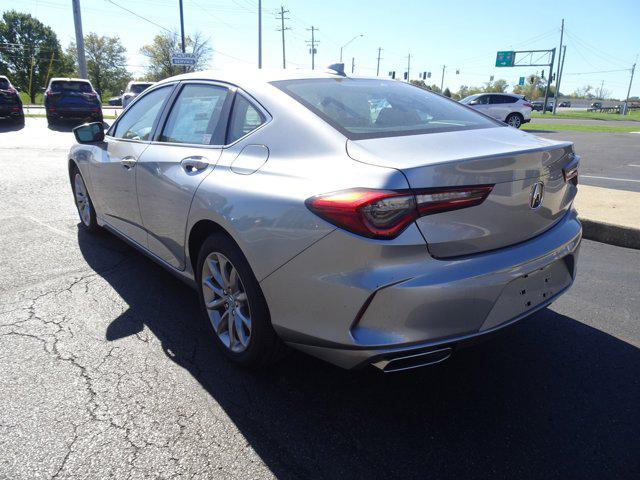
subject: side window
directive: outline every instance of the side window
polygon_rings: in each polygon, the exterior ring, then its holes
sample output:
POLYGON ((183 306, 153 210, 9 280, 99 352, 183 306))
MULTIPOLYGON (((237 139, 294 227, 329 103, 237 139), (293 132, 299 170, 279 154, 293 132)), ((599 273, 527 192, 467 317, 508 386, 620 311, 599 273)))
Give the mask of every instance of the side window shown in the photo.
POLYGON ((196 84, 187 84, 183 88, 173 106, 158 141, 165 142, 208 145, 212 144, 212 140, 219 136, 215 132, 220 132, 222 112, 225 101, 229 93, 227 88, 212 85, 196 84))
POLYGON ((477 99, 478 103, 484 105, 489 104, 489 98, 491 98, 487 95, 483 95, 477 99))
POLYGON ((242 95, 238 94, 235 99, 230 121, 226 144, 230 144, 254 130, 264 123, 265 119, 263 115, 242 95))
POLYGON ((113 136, 117 138, 139 140, 149 140, 155 121, 172 90, 172 85, 154 90, 143 96, 120 118, 116 126, 113 136))

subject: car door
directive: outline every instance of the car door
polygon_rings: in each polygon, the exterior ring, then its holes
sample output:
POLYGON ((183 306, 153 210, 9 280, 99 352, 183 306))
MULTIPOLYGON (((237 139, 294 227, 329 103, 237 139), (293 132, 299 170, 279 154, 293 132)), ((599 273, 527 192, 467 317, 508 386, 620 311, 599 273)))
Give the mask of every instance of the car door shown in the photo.
POLYGON ((473 101, 473 108, 487 115, 489 115, 489 96, 487 95, 482 95, 473 101))
POLYGON ((156 123, 175 85, 167 85, 149 92, 134 106, 121 116, 105 136, 106 148, 101 158, 95 160, 91 174, 94 190, 93 194, 97 203, 97 211, 110 226, 139 244, 145 247, 147 237, 142 221, 138 204, 136 188, 137 162, 144 150, 149 146, 156 123))
POLYGON ((501 95, 489 95, 489 102, 488 107, 486 113, 497 120, 504 121, 510 112, 509 106, 506 102, 508 99, 508 97, 501 95))
POLYGON ((230 110, 235 92, 233 88, 214 82, 193 82, 182 83, 172 105, 163 117, 153 142, 144 152, 139 160, 136 180, 139 204, 143 222, 147 231, 148 249, 170 265, 181 270, 185 268, 185 232, 190 206, 196 190, 205 177, 212 172, 221 154, 230 110))

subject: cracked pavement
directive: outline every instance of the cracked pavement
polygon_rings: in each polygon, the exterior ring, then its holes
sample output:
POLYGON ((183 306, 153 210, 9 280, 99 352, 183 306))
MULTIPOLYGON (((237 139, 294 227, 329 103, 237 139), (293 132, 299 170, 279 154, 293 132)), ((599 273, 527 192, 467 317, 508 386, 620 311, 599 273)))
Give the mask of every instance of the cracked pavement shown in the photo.
POLYGON ((385 376, 373 370, 347 372, 294 352, 269 372, 249 373, 235 367, 214 350, 198 311, 195 293, 142 255, 109 234, 89 235, 79 229, 66 171, 66 154, 73 138, 67 129, 48 131, 44 119, 28 118, 24 130, 0 126, 0 479, 169 478, 489 478, 630 478, 640 471, 640 252, 584 241, 575 287, 559 301, 487 343, 460 352, 442 366, 385 376))

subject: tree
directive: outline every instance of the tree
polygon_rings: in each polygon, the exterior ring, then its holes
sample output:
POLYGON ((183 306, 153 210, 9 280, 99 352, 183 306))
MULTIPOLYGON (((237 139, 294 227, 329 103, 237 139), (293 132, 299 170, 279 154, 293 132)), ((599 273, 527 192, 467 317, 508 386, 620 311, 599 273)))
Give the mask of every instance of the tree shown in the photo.
POLYGON ((4 44, 5 48, 0 51, 0 71, 6 71, 11 76, 11 80, 19 89, 28 93, 32 102, 35 102, 36 93, 42 88, 50 77, 68 75, 69 62, 64 57, 58 38, 52 29, 30 15, 13 11, 8 11, 3 14, 0 24, 0 45, 4 44))
MULTIPOLYGON (((126 87, 126 85, 132 78, 126 67, 126 49, 121 43, 118 37, 99 36, 93 32, 85 36, 85 52, 87 60, 87 72, 94 87, 101 96, 105 93, 117 94, 126 87)), ((77 51, 75 43, 71 43, 67 51, 70 56, 77 61, 77 51)))
MULTIPOLYGON (((525 95, 529 99, 533 100, 543 95, 546 87, 546 81, 541 77, 537 75, 532 75, 527 78, 527 82, 523 85, 515 85, 513 89, 513 93, 525 95)), ((551 89, 550 92, 551 95, 551 89)))
POLYGON ((611 91, 604 88, 604 84, 600 84, 602 85, 596 89, 595 92, 595 97, 599 99, 603 99, 603 100, 610 97, 612 92, 611 91))
MULTIPOLYGON (((152 43, 141 48, 140 52, 149 59, 149 66, 147 70, 147 77, 153 81, 158 81, 168 77, 182 73, 183 67, 175 66, 171 64, 171 58, 173 53, 181 51, 181 47, 179 37, 176 33, 165 32, 155 36, 152 43)), ((195 54, 196 64, 192 67, 187 67, 187 71, 195 71, 203 69, 210 59, 212 51, 208 39, 204 39, 201 34, 196 33, 193 38, 187 36, 185 48, 186 52, 195 54)))
POLYGON ((594 94, 592 93, 593 87, 590 85, 586 85, 586 86, 578 88, 573 92, 572 97, 577 98, 591 99, 594 98, 594 94))
POLYGON ((471 86, 461 85, 456 95, 460 98, 464 98, 468 96, 483 92, 483 89, 479 87, 471 86))
POLYGON ((503 79, 497 79, 499 80, 487 82, 483 92, 492 93, 502 93, 506 92, 508 87, 508 83, 503 79))
POLYGON ((451 98, 452 96, 450 89, 448 87, 446 88, 445 89, 443 93, 444 96, 451 98))

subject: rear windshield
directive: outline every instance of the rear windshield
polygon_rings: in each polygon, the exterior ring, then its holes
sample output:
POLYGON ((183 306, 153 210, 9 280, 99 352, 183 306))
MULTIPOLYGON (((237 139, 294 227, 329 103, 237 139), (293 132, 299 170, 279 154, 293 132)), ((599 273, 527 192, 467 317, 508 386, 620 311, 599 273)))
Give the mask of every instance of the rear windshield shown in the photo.
POLYGON ((130 90, 132 93, 139 94, 143 92, 145 90, 150 86, 153 84, 135 84, 131 86, 130 90))
POLYGON ((3 78, 0 78, 0 89, 3 90, 9 89, 10 85, 8 80, 3 78))
POLYGON ((86 82, 74 81, 54 81, 51 85, 51 89, 55 92, 61 92, 72 91, 84 93, 88 93, 92 92, 92 88, 90 84, 86 82))
POLYGON ((275 81, 273 84, 314 112, 350 139, 359 139, 385 137, 496 127, 503 125, 482 115, 447 98, 402 82, 388 80, 337 78, 275 81))

